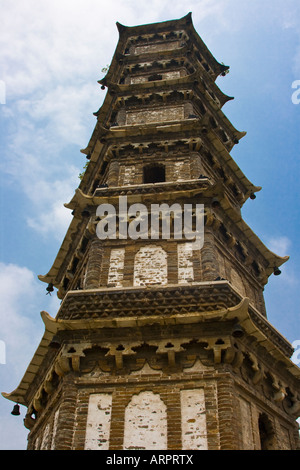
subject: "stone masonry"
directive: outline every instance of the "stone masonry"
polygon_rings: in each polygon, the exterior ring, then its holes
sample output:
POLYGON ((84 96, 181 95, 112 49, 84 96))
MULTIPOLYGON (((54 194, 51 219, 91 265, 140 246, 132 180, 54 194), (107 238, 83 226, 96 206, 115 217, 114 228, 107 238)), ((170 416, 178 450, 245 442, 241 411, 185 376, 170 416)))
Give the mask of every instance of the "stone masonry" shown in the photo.
POLYGON ((64 450, 291 450, 299 448, 298 419, 300 413, 299 368, 291 362, 292 347, 268 321, 263 292, 270 276, 280 274, 280 266, 288 260, 269 251, 243 220, 240 209, 262 188, 252 185, 229 154, 245 133, 234 128, 221 109, 230 98, 221 92, 215 82, 218 76, 225 76, 229 68, 216 60, 196 32, 190 14, 182 18, 160 23, 129 27, 117 23, 119 39, 111 64, 105 77, 99 81, 105 96, 102 106, 95 114, 97 121, 88 145, 82 152, 88 161, 87 169, 71 201, 64 206, 72 211, 73 218, 53 265, 47 274, 39 277, 49 291, 56 289, 61 305, 54 319, 46 312, 40 312, 45 328, 43 337, 18 387, 4 397, 27 406, 28 450, 64 450), (185 209, 191 207, 191 232, 197 228, 197 204, 203 207, 204 244, 197 247, 185 232, 180 239, 177 231, 185 209), (113 229, 114 236, 100 238, 98 228, 104 222, 113 229), (108 220, 98 212, 105 203, 117 210, 108 220), (151 211, 154 206, 160 209, 154 238, 151 211), (121 236, 125 226, 139 236, 121 236), (121 200, 126 202, 126 211, 117 211, 121 200), (143 205, 143 215, 133 209, 143 205), (167 204, 170 211, 162 211, 162 204, 167 204), (166 227, 170 230, 169 237, 163 237, 166 227))

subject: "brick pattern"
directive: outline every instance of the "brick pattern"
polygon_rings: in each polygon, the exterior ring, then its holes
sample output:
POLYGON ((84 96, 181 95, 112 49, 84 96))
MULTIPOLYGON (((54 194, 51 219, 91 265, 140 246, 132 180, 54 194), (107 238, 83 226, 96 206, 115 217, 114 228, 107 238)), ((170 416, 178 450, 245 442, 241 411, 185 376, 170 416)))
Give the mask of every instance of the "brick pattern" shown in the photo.
POLYGON ((116 248, 111 250, 108 277, 108 286, 121 287, 122 287, 123 283, 124 260, 125 256, 125 248, 116 249, 118 248, 116 248))
POLYGON ((234 412, 235 408, 235 400, 234 393, 233 380, 229 377, 218 381, 218 390, 217 394, 218 400, 218 412, 219 422, 220 442, 220 446, 222 450, 237 450, 238 434, 239 427, 237 424, 234 412))
MULTIPOLYGON (((109 192, 131 195, 136 201, 146 200, 148 204, 164 201, 185 203, 202 201, 202 190, 207 205, 204 245, 201 250, 191 250, 190 244, 173 239, 163 240, 99 240, 93 230, 93 217, 87 227, 89 244, 80 267, 80 284, 77 272, 71 272, 72 281, 64 289, 82 287, 81 297, 73 294, 65 299, 62 317, 70 320, 70 329, 64 333, 65 355, 55 370, 59 374, 58 386, 50 393, 49 382, 36 401, 32 388, 30 410, 38 403, 37 420, 28 419, 31 429, 28 442, 28 449, 80 450, 93 448, 114 450, 145 447, 178 450, 184 448, 218 450, 259 449, 265 445, 259 425, 264 418, 270 429, 270 446, 282 449, 295 449, 299 442, 295 423, 282 404, 274 401, 272 393, 278 384, 277 374, 263 348, 250 339, 241 344, 232 338, 232 324, 219 320, 207 320, 212 311, 236 305, 238 295, 219 291, 214 282, 221 277, 227 279, 242 296, 247 295, 258 310, 264 314, 263 287, 266 282, 264 275, 264 259, 253 249, 233 221, 228 224, 226 211, 215 210, 210 196, 204 190, 220 181, 224 184, 224 200, 235 211, 238 219, 248 185, 235 169, 226 152, 231 150, 236 133, 217 108, 224 97, 213 82, 220 71, 207 50, 197 41, 188 52, 187 34, 181 30, 127 38, 127 50, 110 69, 113 85, 109 110, 104 106, 104 118, 93 135, 93 159, 80 188, 90 196, 99 192, 109 201, 109 192), (133 329, 130 322, 120 332, 113 322, 123 317, 145 314, 147 305, 154 306, 156 320, 143 329, 133 329), (111 317, 112 321, 106 331, 76 331, 71 328, 72 319, 90 321, 111 317), (153 164, 165 167, 164 190, 151 183, 144 185, 144 168, 153 164), (113 297, 123 287, 145 288, 140 298, 136 292, 130 300, 124 293, 121 306, 113 297), (204 297, 199 287, 196 303, 189 293, 191 283, 202 283, 208 288, 204 297), (153 286, 177 286, 173 293, 159 292, 152 298, 153 286), (195 196, 186 196, 190 182, 195 186, 195 196), (186 322, 172 324, 175 315, 185 318, 186 322), (196 71, 199 76, 189 83, 187 75, 196 71), (166 308, 175 301, 177 311, 176 315, 166 308), (178 82, 172 90, 166 81, 174 79, 178 82), (274 372, 262 374, 266 363, 274 372), (209 178, 198 186, 200 175, 209 178), (187 312, 192 311, 193 322, 189 323, 187 312), (109 189, 96 190, 99 183, 109 189), (253 267, 252 258, 257 262, 257 271, 253 267), (162 304, 164 311, 157 321, 162 304), (200 321, 193 320, 198 312, 200 321), (251 343, 251 353, 245 348, 251 343), (122 83, 126 91, 122 97, 122 83)), ((73 267, 72 258, 68 252, 64 265, 73 267)), ((280 380, 289 382, 287 375, 279 368, 280 380)), ((49 371, 49 365, 43 370, 45 377, 49 371)))
POLYGON ((152 450, 167 449, 167 423, 166 406, 158 394, 155 394, 151 391, 145 391, 133 396, 125 409, 124 424, 124 435, 123 446, 124 450, 152 450))
MULTIPOLYGON (((262 412, 272 415, 267 409, 268 405, 267 400, 261 395, 258 401, 251 399, 248 394, 241 395, 241 389, 228 372, 201 367, 197 372, 174 373, 168 375, 157 373, 152 369, 145 369, 144 374, 119 376, 102 375, 101 379, 93 374, 81 374, 80 377, 71 373, 64 377, 63 393, 58 395, 58 405, 49 417, 47 411, 29 435, 29 449, 84 450, 82 449, 116 450, 137 448, 178 450, 182 449, 235 450, 259 450, 261 446, 260 433, 258 423, 262 412)), ((297 445, 297 436, 293 434, 293 427, 278 416, 271 419, 274 429, 273 448, 285 450, 295 449, 297 445)))
POLYGON ((64 450, 71 450, 73 447, 73 437, 75 424, 75 420, 77 408, 77 390, 74 383, 74 377, 72 373, 66 375, 63 380, 64 382, 62 389, 61 404, 60 402, 59 411, 55 441, 54 445, 55 449, 64 450))
POLYGON ((194 274, 193 253, 193 249, 191 243, 182 243, 178 245, 178 283, 183 284, 194 281, 194 274))
POLYGON ((92 289, 102 287, 121 287, 151 285, 182 284, 205 281, 213 281, 219 278, 227 279, 240 295, 249 297, 251 302, 258 311, 265 315, 265 307, 262 289, 255 285, 253 279, 245 269, 241 270, 241 266, 230 256, 230 252, 220 251, 218 242, 213 231, 205 226, 204 244, 201 250, 192 249, 191 243, 185 241, 159 240, 151 240, 150 235, 148 241, 138 240, 134 241, 130 240, 113 242, 103 242, 96 237, 91 243, 83 283, 84 289, 92 289))
POLYGON ((148 245, 145 247, 141 247, 138 251, 135 256, 134 265, 134 278, 133 282, 134 286, 138 286, 157 285, 155 284, 163 285, 167 285, 167 255, 165 251, 159 246, 153 245, 148 245))
POLYGON ((111 187, 118 186, 119 176, 119 162, 116 160, 112 160, 110 163, 107 175, 107 184, 111 187))
POLYGON ((111 412, 112 398, 111 394, 102 393, 100 394, 91 394, 89 398, 89 404, 86 428, 85 445, 86 450, 109 450, 109 440, 111 420, 111 412))
POLYGON ((180 42, 178 41, 167 42, 163 41, 165 42, 155 44, 143 45, 139 45, 135 46, 134 51, 135 54, 142 54, 152 52, 160 52, 170 50, 175 50, 179 48, 180 42))
POLYGON ((195 389, 191 390, 181 390, 181 403, 182 425, 182 445, 184 449, 188 449, 207 450, 207 436, 206 423, 205 408, 204 393, 203 389, 195 389))
POLYGON ((251 403, 241 397, 240 398, 240 406, 241 430, 241 448, 244 450, 254 450, 254 442, 252 422, 251 403))
MULTIPOLYGON (((121 186, 143 184, 143 173, 144 167, 154 162, 155 160, 155 164, 162 164, 165 168, 166 182, 182 181, 185 180, 196 179, 199 177, 201 170, 198 165, 191 165, 191 156, 181 155, 156 155, 152 156, 145 156, 141 155, 137 158, 129 155, 125 163, 120 159, 118 171, 118 185, 121 186), (193 174, 192 171, 192 166, 193 166, 193 174)), ((113 170, 109 170, 108 175, 108 181, 110 186, 114 186, 116 182, 116 175, 114 180, 112 174, 113 170)), ((150 120, 149 112, 145 112, 145 116, 150 120)), ((172 120, 171 115, 167 119, 172 120)), ((137 125, 139 122, 137 119, 136 121, 137 125)), ((117 170, 114 170, 115 174, 117 170)))
POLYGON ((184 110, 183 106, 172 106, 164 108, 160 107, 156 109, 151 108, 142 110, 130 111, 126 112, 126 125, 136 125, 153 123, 169 121, 173 121, 182 120, 184 117, 184 110))
POLYGON ((95 237, 91 244, 89 252, 88 260, 85 277, 84 282, 84 289, 91 289, 99 287, 102 262, 102 245, 101 240, 95 237))

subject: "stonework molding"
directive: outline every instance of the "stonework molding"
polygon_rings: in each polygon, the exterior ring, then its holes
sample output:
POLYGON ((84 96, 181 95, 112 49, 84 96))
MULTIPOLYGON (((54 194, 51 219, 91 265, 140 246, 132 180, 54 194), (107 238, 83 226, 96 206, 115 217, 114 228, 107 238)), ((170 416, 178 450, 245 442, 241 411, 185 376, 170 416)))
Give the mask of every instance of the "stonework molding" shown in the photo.
POLYGON ((74 195, 65 207, 72 212, 72 220, 53 264, 48 273, 38 278, 47 284, 47 294, 56 290, 61 303, 55 319, 43 310, 44 334, 20 383, 12 393, 1 393, 4 397, 27 407, 24 424, 29 430, 28 449, 33 450, 195 450, 220 450, 295 449, 300 446, 296 418, 300 415, 299 368, 292 362, 293 346, 268 322, 264 299, 264 287, 272 274, 280 274, 279 267, 288 260, 288 256, 278 256, 267 248, 242 218, 241 210, 247 199, 254 199, 261 188, 248 180, 229 153, 247 133, 237 129, 223 113, 222 106, 232 98, 224 94, 216 83, 217 76, 226 74, 229 68, 215 59, 194 29, 190 13, 179 20, 129 27, 117 23, 119 39, 112 61, 105 76, 98 82, 107 93, 99 110, 95 114, 96 124, 88 144, 82 152, 88 160, 74 195), (99 234, 101 204, 113 204, 115 211, 113 233, 99 234), (200 250, 188 237, 198 228, 198 206, 204 209, 204 240, 200 250), (179 237, 178 222, 185 222, 186 203, 193 209, 189 234, 179 237), (144 205, 148 213, 141 224, 136 212, 130 206, 138 203, 144 205), (155 230, 153 226, 152 207, 160 210, 155 230), (169 222, 170 233, 166 236, 164 222, 169 222), (168 217, 162 210, 169 207, 168 217), (127 211, 121 205, 126 199, 127 211))

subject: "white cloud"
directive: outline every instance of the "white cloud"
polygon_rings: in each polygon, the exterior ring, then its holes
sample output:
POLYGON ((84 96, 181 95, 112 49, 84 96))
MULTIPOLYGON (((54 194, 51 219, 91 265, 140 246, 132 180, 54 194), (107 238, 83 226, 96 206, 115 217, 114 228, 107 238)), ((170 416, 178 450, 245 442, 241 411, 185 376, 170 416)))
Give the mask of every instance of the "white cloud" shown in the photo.
POLYGON ((79 182, 77 177, 85 162, 83 157, 81 167, 77 168, 70 155, 67 159, 65 153, 70 152, 70 146, 79 150, 87 145, 96 121, 92 113, 98 110, 105 95, 96 82, 102 75, 101 68, 110 62, 118 40, 117 21, 129 26, 184 16, 189 11, 197 10, 196 16, 202 18, 223 7, 221 1, 218 6, 211 0, 191 1, 184 5, 178 1, 173 1, 171 13, 169 0, 155 0, 151 3, 131 1, 125 2, 118 0, 111 5, 93 0, 78 1, 56 0, 39 2, 29 0, 25 3, 17 0, 6 4, 0 39, 0 47, 3 53, 0 59, 0 69, 7 87, 7 103, 5 111, 9 136, 7 148, 1 163, 2 169, 18 186, 33 206, 27 221, 31 228, 47 236, 62 237, 70 220, 70 214, 63 206, 72 196, 79 182))
MULTIPOLYGON (((292 242, 288 237, 284 236, 274 237, 270 238, 267 244, 268 248, 274 253, 282 257, 286 256, 290 256, 290 252, 292 249, 292 242)), ((290 287, 295 287, 300 282, 297 276, 294 272, 294 267, 292 261, 293 260, 289 260, 280 267, 281 273, 280 277, 282 282, 283 282, 290 287)))
POLYGON ((30 211, 26 218, 30 227, 45 235, 58 237, 62 238, 70 220, 70 212, 62 205, 71 199, 79 182, 78 175, 81 169, 69 162, 70 158, 63 159, 63 143, 54 142, 55 131, 49 132, 47 128, 38 129, 32 121, 21 119, 19 130, 13 137, 7 152, 1 164, 3 171, 9 176, 9 180, 21 190, 30 204, 30 211), (54 157, 55 151, 59 153, 54 157))
POLYGON ((20 373, 25 371, 24 366, 33 350, 33 345, 38 339, 41 331, 38 327, 38 322, 42 326, 37 308, 37 301, 39 289, 38 282, 34 275, 29 269, 12 264, 8 264, 0 263, 0 296, 1 300, 0 321, 0 339, 6 344, 6 358, 10 373, 20 373))
POLYGON ((53 199, 48 201, 47 200, 48 206, 42 210, 41 208, 36 217, 28 217, 27 220, 28 225, 42 235, 45 236, 53 235, 56 240, 61 242, 64 236, 71 221, 71 215, 70 211, 66 209, 63 205, 62 200, 53 199))
POLYGON ((12 391, 10 390, 3 390, 3 386, 17 386, 23 375, 35 350, 39 343, 44 332, 44 326, 39 312, 44 309, 48 311, 50 315, 55 316, 59 307, 60 302, 56 295, 46 297, 45 292, 34 273, 27 268, 13 264, 0 263, 0 296, 1 300, 0 319, 0 340, 5 343, 6 365, 0 365, 0 373, 2 391, 12 391))
POLYGON ((280 256, 284 256, 288 255, 288 252, 291 246, 291 241, 288 237, 284 236, 274 238, 276 237, 274 237, 269 240, 268 245, 269 249, 280 256))
POLYGON ((299 2, 292 0, 288 0, 286 3, 284 8, 282 8, 282 5, 278 6, 278 15, 281 20, 281 25, 283 29, 290 30, 294 31, 294 55, 293 60, 291 64, 291 70, 295 75, 295 79, 300 79, 300 26, 299 22, 300 12, 300 6, 299 2))
POLYGON ((98 87, 92 83, 85 83, 77 86, 66 83, 52 86, 48 91, 37 93, 37 96, 19 100, 16 106, 16 111, 24 120, 28 120, 34 123, 38 128, 43 122, 43 134, 49 138, 55 135, 55 141, 62 142, 66 145, 71 144, 76 144, 79 148, 88 140, 87 118, 91 112, 92 106, 100 105, 101 98, 98 87), (87 112, 90 107, 90 113, 87 112))
MULTIPOLYGON (((1 387, 0 392, 12 392, 19 384, 40 341, 44 331, 44 326, 40 316, 40 311, 45 309, 54 317, 59 307, 59 301, 56 296, 48 297, 42 292, 37 278, 28 268, 12 264, 0 263, 0 296, 1 300, 0 319, 0 340, 5 348, 5 364, 0 362, 0 379, 1 387)), ((26 449, 26 437, 29 431, 23 427, 22 415, 19 419, 10 415, 13 405, 9 400, 0 397, 0 449, 26 449)), ((24 418, 24 408, 22 407, 21 412, 24 418)))
POLYGON ((34 92, 38 89, 46 90, 49 84, 70 81, 74 86, 79 76, 86 77, 91 73, 98 71, 109 62, 114 51, 118 37, 118 32, 115 25, 117 21, 129 26, 178 18, 192 11, 198 22, 207 16, 219 13, 218 22, 222 17, 221 13, 226 5, 227 1, 201 0, 189 0, 184 3, 178 0, 154 0, 150 3, 145 0, 138 1, 132 0, 116 0, 110 3, 99 0, 51 0, 40 2, 34 0, 16 1, 7 2, 2 12, 0 47, 2 53, 1 66, 3 78, 7 83, 9 96, 22 96, 34 92))
MULTIPOLYGON (((284 28, 295 31, 294 69, 296 74, 300 72, 299 0, 270 0, 249 2, 238 0, 188 0, 184 2, 177 0, 126 0, 115 0, 109 3, 102 0, 45 0, 38 2, 34 0, 2 0, 0 44, 0 79, 6 83, 6 105, 0 108, 6 120, 7 148, 1 155, 2 171, 17 185, 31 205, 32 209, 26 220, 31 228, 46 236, 55 236, 61 241, 70 218, 70 212, 62 206, 64 202, 68 202, 79 181, 77 176, 85 162, 78 168, 70 156, 64 155, 65 149, 85 147, 93 129, 93 112, 98 109, 104 96, 96 82, 102 75, 100 69, 110 62, 119 37, 115 22, 130 26, 181 17, 192 11, 196 29, 206 42, 215 37, 223 41, 224 32, 230 34, 244 28, 259 34, 263 28, 284 28)), ((4 340, 7 347, 7 360, 12 367, 0 366, 0 373, 6 371, 4 384, 21 378, 33 351, 43 332, 39 312, 45 305, 39 306, 39 285, 33 273, 25 267, 0 263, 1 326, 0 340, 4 340)), ((272 238, 268 245, 275 253, 286 255, 293 246, 287 237, 272 238)), ((287 264, 283 266, 282 280, 296 282, 287 264)), ((58 307, 57 297, 47 297, 55 315, 58 307)), ((10 436, 17 434, 10 427, 10 436)))
POLYGON ((4 66, 2 70, 4 80, 8 82, 8 96, 20 96, 34 92, 38 89, 46 89, 53 82, 59 83, 77 76, 79 71, 83 74, 89 74, 91 62, 98 59, 99 49, 103 51, 103 46, 99 40, 103 33, 103 21, 100 20, 102 33, 99 29, 99 22, 90 20, 96 5, 97 14, 101 11, 103 5, 99 2, 77 0, 76 2, 54 0, 50 1, 37 2, 33 0, 27 0, 26 3, 18 1, 12 2, 7 2, 3 15, 1 38, 2 61, 4 66))

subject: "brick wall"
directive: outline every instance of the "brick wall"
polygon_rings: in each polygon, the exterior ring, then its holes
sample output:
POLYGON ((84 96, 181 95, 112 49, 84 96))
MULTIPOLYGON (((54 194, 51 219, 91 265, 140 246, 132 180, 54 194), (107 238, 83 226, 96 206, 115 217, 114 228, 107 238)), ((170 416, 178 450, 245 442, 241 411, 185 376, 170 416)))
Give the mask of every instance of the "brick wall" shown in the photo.
POLYGON ((199 250, 192 249, 192 244, 186 241, 166 240, 151 240, 149 231, 149 241, 138 240, 108 241, 104 243, 96 237, 91 246, 83 284, 85 289, 90 289, 102 287, 119 287, 176 284, 188 284, 194 282, 213 281, 220 277, 229 281, 240 295, 249 297, 252 304, 263 314, 265 312, 262 288, 250 273, 228 252, 223 247, 222 254, 219 250, 219 244, 212 230, 205 228, 204 241, 204 246, 199 250))
POLYGON ((169 121, 173 121, 182 120, 184 117, 184 109, 183 105, 181 106, 177 106, 161 107, 161 106, 156 109, 152 107, 148 109, 129 111, 126 114, 126 125, 133 125, 155 123, 169 121))
POLYGON ((113 376, 107 374, 97 378, 95 374, 67 375, 64 379, 64 393, 57 396, 58 404, 49 417, 47 410, 29 436, 29 449, 81 450, 85 449, 110 450, 133 449, 206 450, 258 450, 262 447, 258 423, 260 414, 267 413, 270 418, 274 431, 274 448, 284 450, 297 448, 293 427, 282 417, 268 409, 268 402, 262 395, 254 397, 245 390, 241 395, 241 389, 230 374, 201 365, 195 372, 186 370, 184 374, 176 373, 168 375, 157 373, 147 366, 137 375, 113 376))

